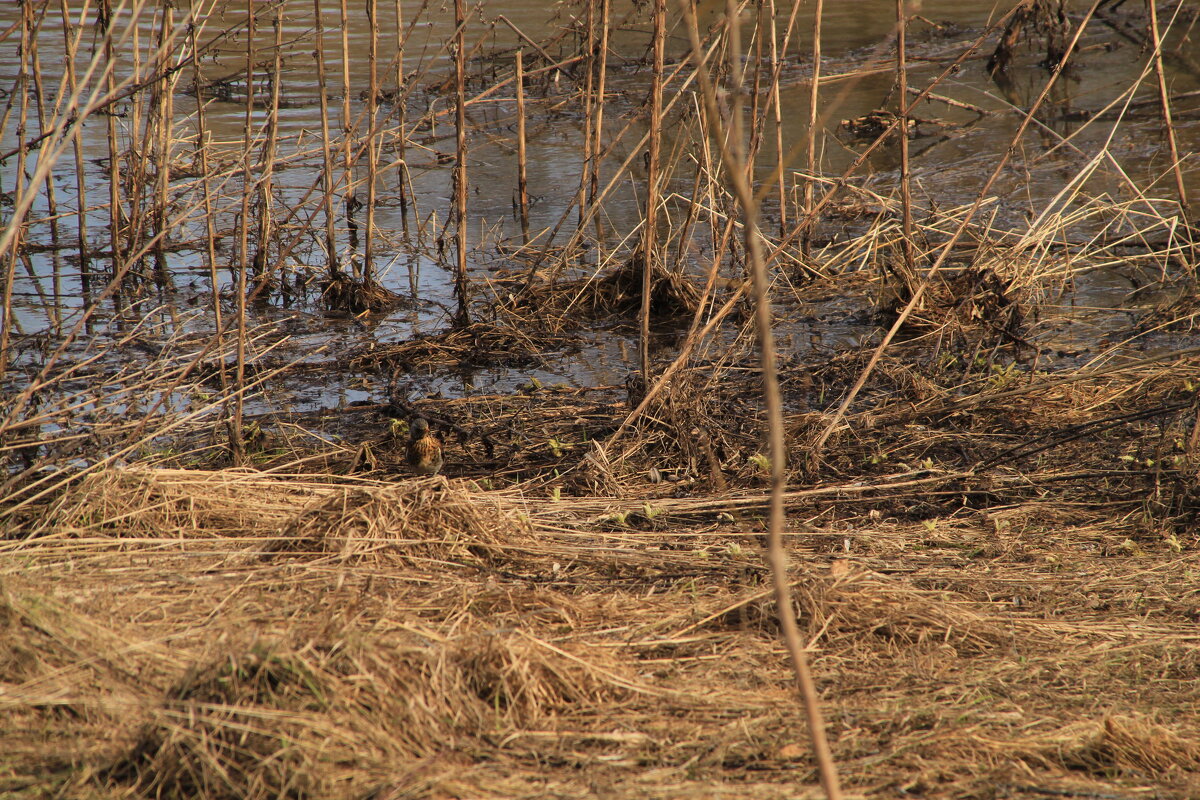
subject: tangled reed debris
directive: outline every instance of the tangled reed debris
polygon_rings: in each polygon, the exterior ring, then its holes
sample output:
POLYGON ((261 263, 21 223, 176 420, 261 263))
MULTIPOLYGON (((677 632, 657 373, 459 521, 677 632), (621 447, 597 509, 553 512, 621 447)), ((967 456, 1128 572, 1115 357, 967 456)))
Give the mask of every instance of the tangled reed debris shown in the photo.
POLYGON ((524 368, 541 365, 547 353, 572 347, 573 342, 558 335, 540 335, 536 328, 524 328, 510 322, 502 324, 477 321, 465 326, 455 326, 441 332, 394 345, 373 348, 359 353, 351 359, 353 369, 376 369, 384 367, 391 371, 430 370, 447 366, 468 367, 502 366, 524 368))

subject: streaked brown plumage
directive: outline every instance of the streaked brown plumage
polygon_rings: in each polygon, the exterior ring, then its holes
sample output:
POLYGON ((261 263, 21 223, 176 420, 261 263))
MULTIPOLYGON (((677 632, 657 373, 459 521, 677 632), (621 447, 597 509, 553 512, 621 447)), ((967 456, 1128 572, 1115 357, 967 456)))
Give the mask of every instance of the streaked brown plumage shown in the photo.
POLYGON ((442 445, 430 431, 427 421, 422 418, 415 418, 410 425, 410 436, 406 451, 407 464, 417 473, 423 475, 434 475, 438 473, 443 463, 442 445))

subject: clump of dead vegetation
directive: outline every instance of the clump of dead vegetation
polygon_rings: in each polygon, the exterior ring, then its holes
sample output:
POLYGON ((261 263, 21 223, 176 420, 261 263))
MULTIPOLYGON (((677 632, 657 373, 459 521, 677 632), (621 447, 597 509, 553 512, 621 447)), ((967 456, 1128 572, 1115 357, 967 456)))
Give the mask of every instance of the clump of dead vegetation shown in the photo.
MULTIPOLYGON (((626 318, 632 322, 641 308, 643 273, 646 268, 644 256, 637 252, 600 274, 549 283, 533 283, 522 296, 523 303, 535 308, 539 315, 550 315, 567 319, 581 317, 586 320, 626 318)), ((686 274, 669 268, 656 258, 650 268, 650 312, 658 324, 695 314, 701 299, 701 292, 686 274)))
POLYGON ((439 478, 410 481, 396 487, 346 490, 321 499, 301 512, 280 530, 280 536, 271 549, 272 554, 294 554, 300 557, 321 560, 334 559, 337 563, 410 564, 415 559, 444 562, 459 560, 464 556, 475 555, 487 561, 503 555, 494 532, 501 527, 515 533, 527 527, 511 516, 507 518, 497 509, 487 509, 473 496, 439 478), (406 538, 404 531, 437 532, 436 539, 406 538))
POLYGON ((393 308, 402 302, 402 298, 380 284, 369 275, 362 279, 355 279, 339 272, 321 283, 321 300, 329 309, 345 311, 352 314, 379 313, 393 308))
POLYGON ((521 325, 518 319, 504 319, 496 323, 477 321, 465 326, 452 326, 442 331, 391 346, 376 347, 357 355, 350 365, 359 370, 377 370, 384 375, 444 369, 449 366, 468 369, 498 366, 525 368, 541 364, 547 355, 575 344, 571 339, 539 333, 537 329, 521 325))
POLYGON ((478 739, 481 747, 494 731, 537 726, 560 710, 612 702, 628 692, 608 673, 520 634, 462 632, 450 641, 433 642, 405 635, 362 636, 346 630, 341 638, 296 642, 259 643, 220 654, 207 663, 194 666, 171 687, 129 747, 98 772, 98 782, 115 788, 127 786, 140 793, 236 798, 343 796, 351 786, 363 794, 389 775, 388 767, 435 758, 449 744, 478 739))
MULTIPOLYGON (((1025 338, 1030 305, 1028 298, 1029 290, 1019 294, 1013 287, 1011 279, 1006 280, 991 269, 967 268, 952 274, 944 274, 930 287, 916 309, 905 322, 907 335, 933 332, 947 341, 948 347, 955 348, 960 338, 991 348, 1016 345, 1028 345, 1025 338)), ((891 321, 912 298, 913 285, 892 274, 883 281, 879 309, 883 319, 891 321)))

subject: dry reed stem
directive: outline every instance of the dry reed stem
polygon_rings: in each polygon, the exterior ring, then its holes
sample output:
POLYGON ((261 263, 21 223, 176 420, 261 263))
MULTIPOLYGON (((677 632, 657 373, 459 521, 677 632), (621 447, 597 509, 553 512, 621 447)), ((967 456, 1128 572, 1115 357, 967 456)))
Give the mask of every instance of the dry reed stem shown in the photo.
POLYGON ((464 0, 455 0, 454 9, 455 17, 454 54, 455 126, 456 147, 453 185, 454 191, 454 210, 456 241, 455 291, 457 306, 455 321, 458 326, 467 326, 470 322, 467 263, 467 215, 468 179, 467 172, 465 70, 466 57, 463 32, 466 16, 464 0))
POLYGON ((902 223, 901 251, 904 281, 910 284, 916 279, 916 269, 914 253, 912 200, 911 195, 911 168, 909 160, 908 94, 907 77, 908 68, 906 44, 908 16, 905 0, 896 0, 896 52, 898 119, 897 133, 900 155, 899 177, 900 181, 900 199, 902 223))
MULTIPOLYGON (((1163 64, 1162 48, 1166 30, 1160 35, 1156 4, 1150 2, 1149 7, 1151 40, 1154 50, 1152 56, 1160 100, 1160 108, 1167 137, 1177 198, 1185 224, 1189 219, 1190 205, 1184 182, 1175 128, 1173 123, 1163 64)), ((1193 248, 1193 262, 1196 253, 1193 248)), ((1175 15, 1180 11, 1177 7, 1175 15)), ((1176 19, 1173 15, 1171 23, 1176 19)))
POLYGON ((517 49, 515 56, 515 77, 517 120, 518 200, 523 245, 529 246, 529 200, 527 175, 526 127, 523 56, 523 49, 517 49))
MULTIPOLYGON (((681 3, 692 45, 691 55, 703 89, 710 120, 721 146, 725 169, 733 185, 741 210, 755 302, 755 318, 763 380, 763 395, 767 409, 771 468, 771 495, 767 550, 775 588, 777 611, 808 719, 822 787, 830 800, 841 798, 839 782, 827 739, 818 697, 792 610, 791 591, 787 583, 787 557, 782 545, 782 530, 784 522, 785 451, 782 403, 775 363, 776 355, 771 323, 771 311, 766 274, 756 222, 758 208, 749 183, 742 138, 740 82, 735 78, 734 87, 735 103, 731 129, 727 138, 719 122, 715 93, 703 61, 697 25, 693 12, 686 4, 681 3)), ((726 32, 729 39, 731 71, 736 77, 740 59, 737 11, 733 0, 726 4, 726 32)))
POLYGON ((652 276, 659 263, 657 240, 660 186, 662 118, 663 69, 666 29, 665 0, 655 0, 653 7, 653 56, 651 76, 648 146, 646 162, 647 192, 640 251, 642 263, 641 288, 639 363, 642 379, 648 384, 651 376, 650 349, 650 325, 652 276))

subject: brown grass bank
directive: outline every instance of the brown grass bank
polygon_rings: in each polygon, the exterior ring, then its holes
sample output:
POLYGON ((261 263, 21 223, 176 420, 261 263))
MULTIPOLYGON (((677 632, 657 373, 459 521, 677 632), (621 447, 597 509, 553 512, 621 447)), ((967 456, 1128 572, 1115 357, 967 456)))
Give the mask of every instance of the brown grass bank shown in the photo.
MULTIPOLYGON (((663 525, 650 504, 638 527, 635 502, 592 497, 551 502, 444 478, 384 481, 256 473, 129 469, 98 473, 64 492, 14 530, 0 552, 0 698, 4 760, 0 788, 10 797, 556 797, 817 796, 813 768, 761 565, 753 491, 688 510, 692 523, 663 525)), ((792 497, 795 606, 820 678, 835 756, 850 793, 876 797, 1193 796, 1200 785, 1200 680, 1196 542, 1165 539, 1093 506, 1037 499, 909 522, 874 511, 804 514, 808 501, 792 497)))

